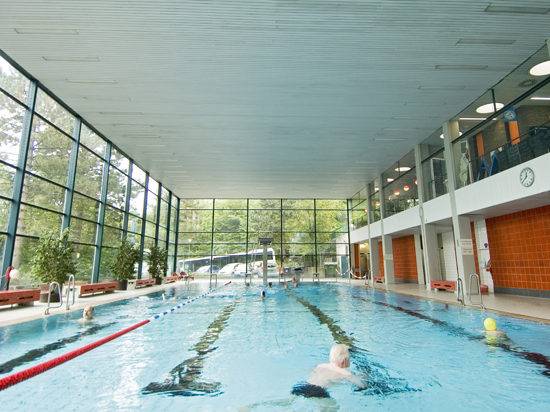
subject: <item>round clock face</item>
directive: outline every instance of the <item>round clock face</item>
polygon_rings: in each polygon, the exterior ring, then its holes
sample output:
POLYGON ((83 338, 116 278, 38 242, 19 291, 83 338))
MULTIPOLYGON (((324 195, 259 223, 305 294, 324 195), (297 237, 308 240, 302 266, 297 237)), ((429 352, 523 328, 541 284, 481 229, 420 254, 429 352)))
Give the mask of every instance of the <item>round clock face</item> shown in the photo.
POLYGON ((520 173, 520 183, 525 187, 530 187, 534 182, 535 177, 534 173, 532 169, 527 167, 527 168, 522 169, 520 173))

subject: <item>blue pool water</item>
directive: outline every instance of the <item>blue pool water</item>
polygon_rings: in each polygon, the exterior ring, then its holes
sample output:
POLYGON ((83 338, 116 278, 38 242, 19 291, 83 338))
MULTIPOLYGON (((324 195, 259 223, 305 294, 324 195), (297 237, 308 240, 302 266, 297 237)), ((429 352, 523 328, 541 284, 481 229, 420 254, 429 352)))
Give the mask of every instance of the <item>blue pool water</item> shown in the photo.
MULTIPOLYGON (((488 313, 340 284, 313 284, 287 290, 277 287, 269 290, 267 300, 259 300, 259 288, 229 285, 179 310, 36 377, 0 392, 1 410, 83 411, 143 410, 148 411, 247 411, 387 410, 398 411, 440 411, 503 410, 542 411, 550 405, 550 366, 544 364, 550 357, 550 326, 539 323, 491 314, 510 339, 499 346, 488 345, 482 333, 482 321, 488 313), (345 384, 330 388, 331 400, 318 400, 295 397, 289 394, 294 383, 306 380, 313 367, 327 360, 330 347, 336 341, 352 344, 351 371, 364 375, 368 387, 362 391, 345 384)), ((94 323, 83 325, 77 322, 80 313, 64 314, 0 329, 0 377, 74 349, 173 306, 190 296, 203 294, 207 287, 197 284, 188 289, 184 285, 170 290, 166 301, 158 293, 97 307, 94 323)))

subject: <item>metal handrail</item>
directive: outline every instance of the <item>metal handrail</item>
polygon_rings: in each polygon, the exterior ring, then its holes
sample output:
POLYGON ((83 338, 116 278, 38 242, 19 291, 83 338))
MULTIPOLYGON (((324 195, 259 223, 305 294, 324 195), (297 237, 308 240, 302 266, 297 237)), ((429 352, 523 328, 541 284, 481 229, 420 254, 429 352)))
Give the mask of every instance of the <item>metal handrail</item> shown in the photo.
POLYGON ((320 282, 319 273, 312 273, 312 282, 315 282, 315 279, 317 279, 317 282, 320 282))
POLYGON ((464 293, 463 282, 461 278, 459 276, 457 279, 457 301, 461 302, 463 306, 464 304, 465 306, 465 300, 464 293))
POLYGON ((470 303, 471 304, 481 306, 479 307, 484 308, 481 291, 481 283, 479 275, 476 273, 471 273, 469 276, 469 284, 468 295, 470 303), (472 300, 472 280, 475 280, 477 285, 477 292, 479 295, 479 303, 474 303, 472 300))
POLYGON ((46 315, 50 314, 49 313, 50 308, 60 308, 63 304, 63 297, 61 291, 61 287, 59 283, 55 281, 49 284, 48 295, 48 299, 47 306, 44 313, 46 315), (59 304, 55 306, 51 306, 51 294, 54 289, 57 288, 59 299, 59 304))
POLYGON ((212 279, 215 275, 215 286, 217 286, 218 281, 218 277, 217 273, 210 273, 210 275, 209 286, 212 287, 212 279))
POLYGON ((71 275, 69 275, 67 288, 66 297, 66 310, 69 310, 71 305, 75 305, 75 296, 76 292, 75 277, 72 273, 71 275), (69 301, 71 301, 70 296, 72 291, 72 302, 69 301))
POLYGON ((247 282, 247 278, 250 278, 250 285, 252 285, 252 274, 248 272, 245 273, 245 276, 244 281, 246 286, 247 282))

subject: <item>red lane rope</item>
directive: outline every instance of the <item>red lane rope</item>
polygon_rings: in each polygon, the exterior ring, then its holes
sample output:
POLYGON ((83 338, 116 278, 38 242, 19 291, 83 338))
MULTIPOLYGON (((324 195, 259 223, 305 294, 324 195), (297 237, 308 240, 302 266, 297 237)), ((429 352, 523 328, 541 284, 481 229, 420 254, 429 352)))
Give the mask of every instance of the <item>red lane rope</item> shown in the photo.
POLYGON ((150 318, 142 321, 96 341, 47 361, 38 364, 21 371, 9 375, 0 379, 0 391, 44 372, 98 347, 129 332, 134 330, 150 322, 150 318))
MULTIPOLYGON (((133 325, 86 345, 52 359, 38 364, 23 370, 4 377, 0 379, 0 391, 21 382, 31 378, 70 360, 94 349, 108 342, 149 323, 152 319, 147 319, 133 325)), ((223 285, 225 286, 231 283, 231 280, 223 285)))

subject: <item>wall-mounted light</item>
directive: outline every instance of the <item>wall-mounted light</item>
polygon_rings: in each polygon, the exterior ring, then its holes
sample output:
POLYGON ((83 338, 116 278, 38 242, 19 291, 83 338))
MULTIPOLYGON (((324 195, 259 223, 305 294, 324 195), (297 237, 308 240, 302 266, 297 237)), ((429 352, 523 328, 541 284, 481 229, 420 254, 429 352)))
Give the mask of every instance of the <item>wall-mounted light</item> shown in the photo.
POLYGON ((534 76, 542 76, 549 75, 550 73, 550 60, 548 60, 534 66, 530 69, 529 73, 534 76))
POLYGON ((399 196, 400 195, 400 191, 396 190, 393 192, 395 196, 399 196))

